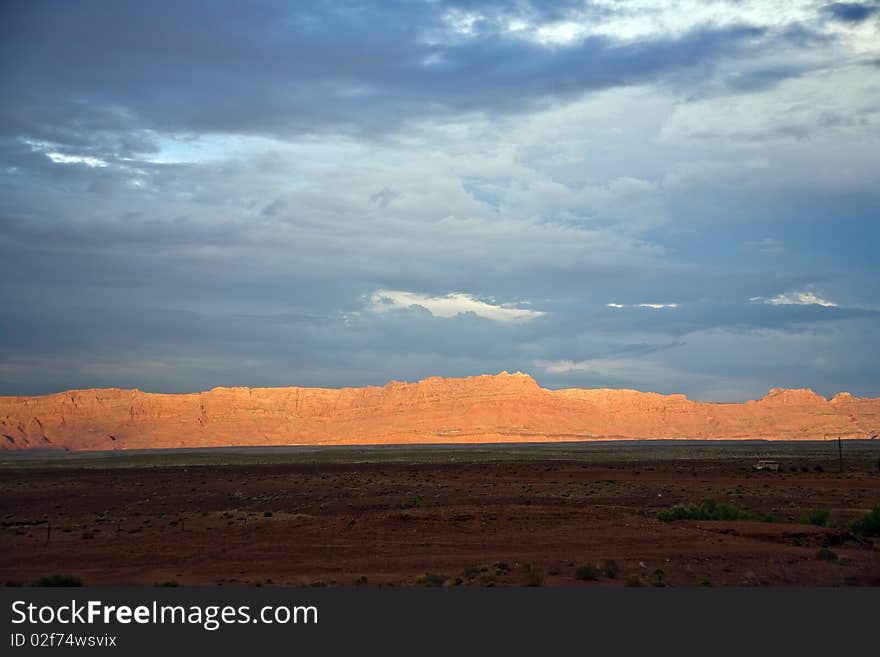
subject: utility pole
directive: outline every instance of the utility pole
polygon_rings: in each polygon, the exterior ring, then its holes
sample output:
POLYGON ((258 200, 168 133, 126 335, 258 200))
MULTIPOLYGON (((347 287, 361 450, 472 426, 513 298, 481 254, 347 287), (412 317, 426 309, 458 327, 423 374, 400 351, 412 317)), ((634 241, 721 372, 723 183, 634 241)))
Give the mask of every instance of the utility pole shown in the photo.
POLYGON ((843 472, 842 451, 842 443, 840 435, 838 438, 839 456, 839 469, 841 473, 843 472))

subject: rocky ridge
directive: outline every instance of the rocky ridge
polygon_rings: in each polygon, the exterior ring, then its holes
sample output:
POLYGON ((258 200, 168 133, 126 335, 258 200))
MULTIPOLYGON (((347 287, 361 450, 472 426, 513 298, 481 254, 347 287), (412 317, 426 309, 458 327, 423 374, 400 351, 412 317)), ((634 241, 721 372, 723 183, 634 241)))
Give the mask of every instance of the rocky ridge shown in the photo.
POLYGON ((457 378, 432 377, 413 383, 393 381, 384 386, 332 389, 290 387, 278 388, 219 388, 191 394, 162 394, 120 389, 73 390, 50 395, 0 397, 0 450, 45 449, 90 450, 266 445, 523 442, 616 439, 735 439, 820 440, 826 437, 867 437, 880 432, 880 399, 859 398, 841 392, 829 400, 807 389, 772 389, 763 399, 741 403, 694 402, 683 395, 665 395, 621 389, 543 389, 526 373, 502 374, 457 378))

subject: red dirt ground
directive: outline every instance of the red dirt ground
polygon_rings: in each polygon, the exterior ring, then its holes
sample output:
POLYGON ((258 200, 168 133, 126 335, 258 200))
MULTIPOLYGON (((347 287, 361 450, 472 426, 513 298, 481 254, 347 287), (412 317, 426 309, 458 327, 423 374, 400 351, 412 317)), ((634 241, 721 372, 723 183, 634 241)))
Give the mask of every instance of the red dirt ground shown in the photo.
POLYGON ((880 555, 876 539, 859 539, 846 531, 848 521, 880 504, 880 474, 867 465, 848 467, 844 474, 791 471, 769 474, 751 472, 741 459, 697 460, 668 459, 653 462, 501 461, 454 463, 345 462, 114 468, 6 466, 0 470, 0 582, 22 584, 53 573, 73 574, 89 585, 140 585, 171 581, 184 585, 409 585, 432 582, 468 586, 542 585, 553 586, 698 585, 880 585, 880 555), (678 502, 695 503, 710 497, 759 514, 773 513, 777 522, 659 521, 656 513, 678 502), (597 581, 578 580, 577 567, 592 563, 600 570, 611 559, 620 567, 615 578, 601 573, 597 581), (831 509, 829 528, 800 524, 796 521, 816 506, 831 509), (833 562, 818 557, 823 546, 837 555, 833 562))

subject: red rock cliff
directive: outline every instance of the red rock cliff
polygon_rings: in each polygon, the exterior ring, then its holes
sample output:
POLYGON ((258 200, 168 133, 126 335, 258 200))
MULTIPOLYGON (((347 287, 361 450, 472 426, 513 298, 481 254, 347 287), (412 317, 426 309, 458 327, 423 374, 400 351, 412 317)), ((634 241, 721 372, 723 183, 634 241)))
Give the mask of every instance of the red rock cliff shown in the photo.
POLYGON ((742 403, 710 403, 690 401, 684 395, 664 395, 627 390, 591 389, 546 390, 526 374, 502 374, 453 379, 434 377, 415 383, 392 382, 382 387, 330 389, 298 388, 220 388, 193 394, 155 394, 132 390, 108 389, 78 390, 36 397, 0 397, 0 444, 3 450, 45 448, 88 450, 255 445, 540 441, 586 440, 607 438, 776 439, 821 439, 826 436, 865 437, 880 432, 880 399, 861 399, 842 392, 829 401, 809 390, 773 390, 761 400, 742 403))

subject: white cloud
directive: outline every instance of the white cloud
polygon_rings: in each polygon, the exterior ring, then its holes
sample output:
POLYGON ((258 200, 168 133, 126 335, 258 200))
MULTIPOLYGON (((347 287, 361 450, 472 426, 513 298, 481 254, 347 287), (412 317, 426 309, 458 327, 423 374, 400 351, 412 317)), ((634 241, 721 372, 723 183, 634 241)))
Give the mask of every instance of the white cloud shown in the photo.
POLYGON ((679 307, 679 303, 649 303, 629 304, 609 303, 605 306, 609 308, 620 309, 630 307, 634 307, 654 309, 675 308, 679 307))
POLYGON ((661 381, 667 380, 675 369, 662 362, 643 358, 620 357, 622 358, 597 358, 578 361, 567 360, 547 361, 538 360, 533 363, 549 374, 562 374, 579 373, 589 375, 605 381, 611 386, 618 387, 621 382, 639 387, 647 385, 657 385, 661 381))
POLYGON ((46 155, 53 163, 60 164, 84 164, 93 168, 108 166, 107 162, 99 158, 88 156, 82 156, 68 155, 56 152, 47 152, 46 155))
POLYGON ((836 303, 821 297, 811 291, 793 291, 795 292, 782 293, 773 297, 768 298, 762 297, 751 297, 750 301, 755 302, 759 302, 771 305, 819 305, 825 307, 837 307, 836 303))
POLYGON ((378 290, 370 296, 367 307, 371 312, 380 313, 410 308, 412 306, 422 306, 435 316, 447 318, 470 312, 487 319, 502 322, 516 322, 529 321, 545 314, 544 312, 515 307, 508 304, 498 305, 479 300, 466 293, 453 293, 441 296, 433 296, 405 291, 387 290, 378 290))
MULTIPOLYGON (((677 37, 702 26, 710 24, 722 28, 741 25, 752 25, 778 29, 814 20, 819 12, 819 5, 813 0, 796 0, 782 4, 766 0, 731 2, 727 0, 632 0, 623 4, 617 0, 594 0, 580 9, 574 7, 558 20, 543 20, 532 12, 522 12, 512 17, 491 12, 476 12, 457 9, 448 11, 444 16, 446 27, 452 36, 460 38, 478 38, 481 32, 480 23, 490 25, 495 29, 546 47, 572 46, 590 37, 606 37, 617 41, 630 42, 652 38, 677 37)), ((828 25, 825 30, 834 30, 834 25, 828 25)))

